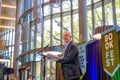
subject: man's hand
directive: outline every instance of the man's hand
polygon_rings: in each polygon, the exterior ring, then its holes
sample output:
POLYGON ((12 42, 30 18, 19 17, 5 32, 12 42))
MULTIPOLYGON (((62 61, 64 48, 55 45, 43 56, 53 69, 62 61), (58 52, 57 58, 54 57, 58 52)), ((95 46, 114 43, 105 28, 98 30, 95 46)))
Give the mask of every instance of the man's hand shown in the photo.
POLYGON ((56 55, 59 57, 60 57, 64 56, 61 54, 56 55))

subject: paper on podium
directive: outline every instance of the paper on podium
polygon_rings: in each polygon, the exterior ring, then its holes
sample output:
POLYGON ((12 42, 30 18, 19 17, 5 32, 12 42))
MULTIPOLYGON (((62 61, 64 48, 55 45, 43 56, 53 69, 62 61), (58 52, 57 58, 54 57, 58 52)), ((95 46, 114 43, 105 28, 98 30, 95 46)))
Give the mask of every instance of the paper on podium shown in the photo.
POLYGON ((46 51, 48 52, 44 52, 41 54, 47 57, 47 59, 48 59, 56 61, 61 59, 63 57, 59 57, 62 56, 62 52, 54 51, 46 51), (58 56, 59 55, 61 56, 58 56))

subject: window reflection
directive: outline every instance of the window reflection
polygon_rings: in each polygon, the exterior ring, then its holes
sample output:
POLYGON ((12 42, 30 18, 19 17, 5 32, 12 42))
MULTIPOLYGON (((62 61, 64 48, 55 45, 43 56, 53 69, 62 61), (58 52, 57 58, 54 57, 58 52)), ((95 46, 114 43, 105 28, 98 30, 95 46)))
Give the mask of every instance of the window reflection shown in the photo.
POLYGON ((49 43, 50 45, 50 32, 51 34, 50 27, 50 20, 46 20, 44 23, 44 46, 48 45, 49 43))
POLYGON ((44 6, 44 16, 51 14, 50 13, 50 5, 46 5, 48 6, 44 6))
POLYGON ((113 25, 113 16, 112 7, 112 3, 108 3, 110 4, 106 4, 105 7, 105 13, 106 25, 113 25))
POLYGON ((62 22, 63 20, 63 32, 66 31, 71 31, 71 18, 69 14, 68 16, 64 16, 62 22))
POLYGON ((41 46, 41 34, 39 33, 37 33, 36 42, 36 48, 40 48, 41 46))
POLYGON ((35 1, 31 0, 24 0, 24 11, 29 9, 33 7, 33 4, 31 4, 35 1))
POLYGON ((71 1, 63 1, 62 4, 62 10, 65 11, 70 11, 70 5, 71 7, 70 2, 71 1))
POLYGON ((44 3, 49 1, 51 0, 44 0, 44 3))
POLYGON ((60 37, 60 29, 61 31, 60 27, 61 29, 60 24, 60 18, 55 18, 52 20, 53 24, 52 22, 53 28, 53 36, 52 34, 53 41, 53 45, 60 45, 60 40, 61 42, 60 37))
POLYGON ((53 15, 55 13, 59 13, 60 11, 60 7, 58 8, 53 8, 53 15))
POLYGON ((91 40, 92 38, 92 13, 91 15, 92 11, 87 11, 87 20, 88 32, 88 39, 91 40))
POLYGON ((30 45, 30 49, 34 49, 35 47, 35 43, 34 43, 36 38, 35 37, 35 22, 34 22, 30 25, 30 29, 31 35, 30 33, 31 38, 30 36, 31 39, 30 42, 31 40, 30 45))
POLYGON ((73 4, 72 2, 73 6, 72 4, 73 8, 74 9, 78 9, 78 1, 74 0, 72 0, 73 4))
POLYGON ((78 21, 79 17, 78 14, 74 14, 73 17, 73 27, 72 25, 73 29, 73 38, 74 42, 79 43, 79 26, 78 21))
POLYGON ((102 7, 100 7, 95 9, 94 10, 94 15, 95 23, 95 27, 97 27, 103 25, 102 18, 102 7))
POLYGON ((87 5, 90 5, 91 4, 91 0, 86 0, 87 5))
POLYGON ((116 15, 117 21, 117 25, 120 25, 120 0, 115 0, 115 5, 116 3, 115 7, 116 5, 116 15))
POLYGON ((100 0, 94 0, 94 4, 95 3, 99 1, 102 1, 100 0))

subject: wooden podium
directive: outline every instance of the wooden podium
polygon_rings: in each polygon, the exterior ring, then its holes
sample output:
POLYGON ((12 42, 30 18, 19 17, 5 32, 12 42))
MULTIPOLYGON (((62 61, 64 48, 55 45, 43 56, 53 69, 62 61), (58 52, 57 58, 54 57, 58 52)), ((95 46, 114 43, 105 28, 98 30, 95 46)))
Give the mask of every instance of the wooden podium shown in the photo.
POLYGON ((56 62, 56 80, 64 80, 63 76, 62 75, 61 63, 56 62))

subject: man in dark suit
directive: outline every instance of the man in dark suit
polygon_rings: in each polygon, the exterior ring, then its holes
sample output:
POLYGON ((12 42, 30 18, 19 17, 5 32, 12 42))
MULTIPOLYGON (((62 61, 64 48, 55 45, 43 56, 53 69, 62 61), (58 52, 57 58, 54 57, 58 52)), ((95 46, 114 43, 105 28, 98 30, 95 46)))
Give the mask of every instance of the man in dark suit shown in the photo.
POLYGON ((77 47, 72 40, 72 34, 70 32, 66 31, 65 33, 64 31, 63 38, 63 39, 65 43, 65 47, 63 55, 63 59, 62 57, 58 62, 60 62, 62 66, 62 74, 64 78, 64 80, 79 80, 81 75, 80 62, 78 52, 78 48, 77 47))

